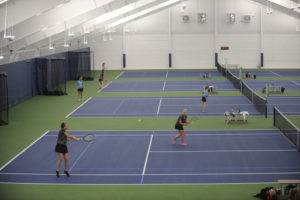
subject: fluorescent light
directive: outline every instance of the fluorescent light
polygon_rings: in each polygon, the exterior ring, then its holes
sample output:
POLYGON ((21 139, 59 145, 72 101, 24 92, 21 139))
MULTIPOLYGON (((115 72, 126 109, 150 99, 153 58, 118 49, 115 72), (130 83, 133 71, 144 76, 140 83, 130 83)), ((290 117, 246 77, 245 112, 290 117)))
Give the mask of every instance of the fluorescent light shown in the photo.
POLYGON ((4 59, 4 56, 2 55, 0 55, 0 60, 4 59))
POLYGON ((68 34, 68 36, 73 37, 75 35, 73 31, 72 32, 70 27, 69 29, 68 34))
POLYGON ((84 34, 83 40, 83 44, 86 44, 84 45, 88 44, 88 38, 86 34, 84 34))
POLYGON ((60 4, 55 7, 57 8, 62 7, 64 4, 60 4))
POLYGON ((180 1, 181 0, 171 0, 167 1, 158 5, 152 7, 139 12, 129 16, 121 19, 115 22, 111 23, 108 27, 109 28, 117 26, 121 24, 125 23, 134 19, 150 13, 156 10, 158 10, 165 7, 169 6, 180 1))
POLYGON ((8 1, 9 0, 0 0, 0 4, 2 4, 8 1))
POLYGON ((136 8, 144 6, 155 1, 156 0, 144 0, 142 1, 138 1, 140 2, 130 4, 123 7, 115 10, 111 12, 104 14, 90 21, 85 24, 86 27, 91 27, 95 25, 99 24, 112 19, 116 17, 120 16, 136 9, 136 8))
POLYGON ((15 37, 16 36, 10 35, 4 35, 4 39, 9 39, 13 40, 15 37))

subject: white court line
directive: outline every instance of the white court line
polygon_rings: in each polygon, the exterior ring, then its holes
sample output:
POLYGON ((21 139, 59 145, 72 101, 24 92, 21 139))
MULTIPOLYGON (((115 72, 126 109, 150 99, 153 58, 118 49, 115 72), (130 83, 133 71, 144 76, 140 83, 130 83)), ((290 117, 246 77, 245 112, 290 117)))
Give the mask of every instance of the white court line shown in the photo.
POLYGON ((104 87, 97 91, 99 92, 96 93, 99 93, 109 85, 113 82, 111 81, 104 86, 104 87))
MULTIPOLYGON (((131 118, 140 117, 154 117, 156 113, 140 113, 140 115, 135 114, 137 113, 118 114, 113 115, 106 113, 94 113, 89 114, 75 114, 71 117, 74 118, 89 118, 100 117, 98 118, 107 117, 133 117, 131 118)), ((189 114, 194 115, 196 115, 200 117, 220 117, 219 115, 223 116, 224 114, 224 112, 217 112, 203 113, 197 112, 199 113, 193 113, 189 112, 189 114), (200 114, 205 114, 200 116, 199 116, 200 114), (217 115, 219 116, 214 116, 217 115)), ((162 113, 160 112, 159 114, 165 117, 174 117, 178 116, 178 113, 162 113)), ((250 115, 253 116, 262 116, 264 115, 257 113, 259 114, 250 115)), ((300 113, 298 112, 285 112, 286 114, 293 113, 300 113)), ((271 111, 267 113, 273 113, 271 111)))
POLYGON ((150 151, 153 139, 153 136, 154 132, 151 136, 148 148, 146 157, 143 170, 142 175, 145 175, 146 168, 147 164, 150 151))
POLYGON ((270 104, 272 105, 281 106, 279 105, 290 106, 296 106, 300 105, 300 103, 298 104, 291 104, 281 103, 277 104, 279 103, 273 103, 275 104, 270 104))
POLYGON ((272 71, 269 71, 279 77, 281 77, 281 75, 272 71))
POLYGON ((192 151, 151 151, 151 153, 214 153, 218 152, 219 153, 236 152, 294 152, 298 151, 295 149, 291 149, 275 150, 258 150, 254 149, 256 150, 208 150, 192 151))
MULTIPOLYGON (((271 131, 278 132, 278 130, 276 129, 239 129, 241 130, 235 129, 203 129, 199 130, 185 130, 189 132, 206 131, 238 131, 256 131, 271 131)), ((74 132, 91 131, 97 131, 99 132, 110 131, 129 132, 127 131, 131 132, 148 131, 152 131, 150 132, 154 131, 151 129, 152 130, 68 130, 74 132)), ((158 129, 160 130, 154 130, 155 131, 172 131, 177 132, 179 131, 172 129, 168 130, 162 129, 158 129)), ((49 130, 49 132, 54 132, 58 130, 56 130, 49 130)))
POLYGON ((160 108, 161 106, 162 98, 161 96, 159 103, 157 111, 157 117, 159 114, 160 108))
MULTIPOLYGON (((199 103, 195 104, 191 103, 193 104, 167 104, 163 106, 201 106, 203 105, 199 103)), ((220 104, 215 103, 211 103, 211 104, 216 106, 217 105, 223 106, 232 105, 236 105, 236 103, 228 104, 224 104, 220 103, 220 104)), ((240 106, 251 105, 249 104, 237 104, 240 106)), ((300 105, 300 104, 296 104, 296 105, 300 105)), ((287 104, 290 105, 292 104, 287 104)), ((278 105, 277 103, 276 105, 278 105)))
POLYGON ((299 86, 300 86, 300 83, 298 83, 295 81, 290 81, 293 83, 299 86))
POLYGON ((121 72, 117 77, 114 78, 117 79, 122 75, 124 75, 122 74, 126 71, 121 72))
MULTIPOLYGON (((220 176, 224 176, 231 175, 229 176, 236 175, 262 175, 281 174, 300 174, 300 172, 260 172, 254 173, 256 172, 250 173, 244 172, 246 173, 240 173, 236 172, 238 173, 205 173, 177 174, 77 174, 73 173, 70 175, 75 176, 213 176, 217 175, 220 176)), ((0 175, 25 175, 34 176, 32 175, 41 176, 55 176, 55 174, 53 173, 0 173, 0 175)))
POLYGON ((166 78, 168 78, 168 70, 166 73, 166 78))
POLYGON ((298 99, 299 98, 300 100, 300 97, 298 96, 272 96, 272 98, 280 98, 289 99, 287 98, 294 99, 298 99))
POLYGON ((28 146, 19 153, 5 164, 0 168, 0 171, 4 169, 6 166, 12 162, 19 156, 23 153, 34 144, 48 133, 50 131, 47 131, 38 138, 34 141, 28 146))
MULTIPOLYGON (((254 134, 249 133, 245 134, 239 133, 233 134, 235 133, 229 134, 189 134, 187 131, 186 133, 189 137, 202 136, 239 136, 277 136, 282 135, 278 132, 279 133, 252 133, 254 134)), ((100 137, 115 137, 113 136, 120 137, 136 137, 134 136, 141 137, 147 137, 150 135, 148 134, 113 134, 111 135, 93 134, 100 137)), ((158 134, 156 135, 155 133, 155 137, 167 137, 174 136, 175 132, 176 134, 178 133, 174 131, 174 134, 158 134)), ((45 135, 45 137, 57 137, 57 135, 45 135)), ((74 135, 80 137, 86 135, 74 135)))
POLYGON ((166 84, 166 80, 165 82, 164 80, 163 91, 165 91, 166 84))
MULTIPOLYGON (((246 184, 250 185, 259 184, 275 184, 278 182, 231 182, 233 183, 225 182, 216 182, 212 183, 145 183, 142 184, 146 186, 149 185, 149 186, 158 185, 170 186, 177 185, 229 185, 246 184)), ((44 183, 40 182, 34 183, 14 182, 0 182, 2 184, 11 184, 30 185, 65 185, 88 186, 90 185, 95 186, 130 186, 141 185, 140 183, 136 183, 120 184, 121 183, 115 184, 99 184, 81 183, 44 183)))
POLYGON ((70 114, 71 115, 85 104, 90 100, 93 98, 91 97, 90 97, 78 107, 66 116, 65 118, 69 118, 70 114))

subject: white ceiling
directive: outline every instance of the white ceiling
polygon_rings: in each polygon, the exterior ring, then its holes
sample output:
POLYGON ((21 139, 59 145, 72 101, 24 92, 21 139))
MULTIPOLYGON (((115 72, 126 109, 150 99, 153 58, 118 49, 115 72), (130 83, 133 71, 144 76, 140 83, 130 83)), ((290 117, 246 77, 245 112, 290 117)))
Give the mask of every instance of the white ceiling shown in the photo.
MULTIPOLYGON (((56 45, 62 45, 65 39, 69 41, 78 42, 78 40, 83 40, 84 32, 89 31, 89 37, 112 30, 106 28, 111 24, 118 22, 122 19, 127 19, 128 16, 133 16, 140 18, 147 16, 174 5, 181 2, 179 0, 8 0, 8 25, 13 27, 13 33, 15 36, 15 40, 10 42, 2 37, 0 40, 0 47, 5 55, 11 50, 17 51, 27 49, 46 48, 50 39, 56 45), (69 31, 76 33, 74 37, 66 37, 69 31), (150 9, 158 7, 153 11, 150 9), (156 6, 163 5, 160 7, 156 6)), ((265 5, 271 5, 275 8, 294 16, 300 19, 299 9, 295 9, 291 10, 288 4, 298 4, 298 0, 252 0, 265 5)), ((6 3, 0 4, 0 35, 4 36, 5 18, 5 11, 6 3)), ((128 21, 124 20, 117 24, 125 23, 128 21)), ((133 18, 127 20, 135 20, 133 18)))

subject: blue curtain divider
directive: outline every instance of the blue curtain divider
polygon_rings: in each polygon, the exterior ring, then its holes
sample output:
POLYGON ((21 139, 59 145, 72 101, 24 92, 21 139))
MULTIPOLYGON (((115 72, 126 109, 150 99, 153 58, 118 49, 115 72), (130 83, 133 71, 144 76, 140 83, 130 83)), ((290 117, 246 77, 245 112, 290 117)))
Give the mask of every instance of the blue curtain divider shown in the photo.
MULTIPOLYGON (((32 97, 38 95, 38 92, 36 76, 38 75, 36 69, 36 58, 31 59, 2 65, 0 65, 0 71, 7 72, 8 91, 8 95, 9 107, 16 105, 32 97)), ((69 52, 63 52, 61 53, 55 54, 47 56, 41 58, 61 57, 65 57, 65 63, 63 67, 65 68, 67 81, 72 79, 72 63, 69 63, 68 56, 69 52)), ((86 48, 82 49, 76 51, 78 52, 83 51, 90 51, 90 48, 86 48)))
POLYGON ((24 101, 37 94, 36 88, 36 84, 35 75, 36 77, 35 59, 29 59, 31 60, 22 61, 14 63, 3 65, 0 66, 0 71, 3 71, 7 73, 8 89, 8 101, 9 107, 11 107, 19 103, 24 101))

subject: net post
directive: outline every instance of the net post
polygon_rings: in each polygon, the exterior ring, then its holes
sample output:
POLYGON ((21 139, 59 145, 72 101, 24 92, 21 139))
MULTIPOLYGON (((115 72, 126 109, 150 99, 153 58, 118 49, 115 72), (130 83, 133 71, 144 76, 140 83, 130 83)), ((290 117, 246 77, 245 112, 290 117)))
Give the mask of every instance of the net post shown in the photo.
POLYGON ((268 116, 268 102, 266 102, 265 107, 265 118, 269 117, 268 116))
POLYGON ((269 98, 270 91, 270 87, 269 83, 266 83, 266 98, 269 98))
POLYGON ((242 68, 241 66, 239 70, 240 80, 242 80, 242 68))
POLYGON ((275 105, 273 108, 273 125, 275 128, 276 123, 275 125, 275 117, 276 113, 275 115, 276 109, 275 105))
POLYGON ((297 146, 296 144, 297 148, 297 149, 300 153, 300 132, 298 129, 297 138, 297 146))

